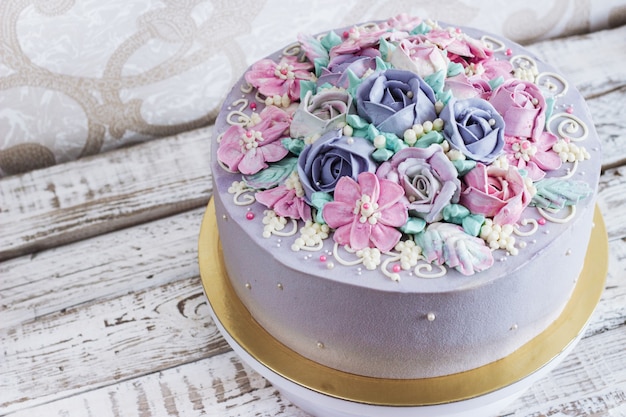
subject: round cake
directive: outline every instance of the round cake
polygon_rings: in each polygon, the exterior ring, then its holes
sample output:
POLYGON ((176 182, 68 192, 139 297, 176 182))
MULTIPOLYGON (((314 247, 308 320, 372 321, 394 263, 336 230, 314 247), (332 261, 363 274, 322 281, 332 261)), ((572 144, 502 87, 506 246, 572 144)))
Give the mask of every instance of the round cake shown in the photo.
POLYGON ((316 35, 303 35, 283 49, 251 65, 229 94, 216 121, 212 158, 215 206, 224 264, 235 292, 255 320, 277 340, 306 358, 337 370, 371 377, 401 379, 428 378, 467 371, 506 357, 544 331, 559 316, 575 286, 584 261, 591 232, 601 160, 600 145, 583 98, 563 76, 516 43, 479 31, 403 15, 385 21, 371 22, 316 35))

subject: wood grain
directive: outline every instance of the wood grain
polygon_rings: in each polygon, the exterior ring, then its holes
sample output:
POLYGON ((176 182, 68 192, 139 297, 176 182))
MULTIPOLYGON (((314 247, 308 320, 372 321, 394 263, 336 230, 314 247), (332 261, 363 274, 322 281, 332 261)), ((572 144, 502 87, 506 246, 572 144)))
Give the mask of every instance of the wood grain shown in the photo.
POLYGON ((142 144, 16 176, 4 178, 0 181, 0 261, 13 257, 60 245, 203 206, 207 203, 211 193, 211 181, 209 168, 211 127, 142 144))
MULTIPOLYGON (((0 180, 0 416, 216 416, 307 417, 272 386, 242 362, 226 344, 210 318, 197 271, 197 237, 202 214, 211 192, 209 161, 211 127, 0 180)), ((610 260, 605 292, 580 343, 558 368, 536 384, 500 414, 509 417, 579 416, 626 417, 626 218, 626 147, 621 133, 626 131, 626 70, 622 68, 626 58, 626 27, 617 29, 534 44, 529 48, 564 71, 585 96, 603 144, 603 174, 600 181, 598 203, 604 215, 609 237, 610 260)))

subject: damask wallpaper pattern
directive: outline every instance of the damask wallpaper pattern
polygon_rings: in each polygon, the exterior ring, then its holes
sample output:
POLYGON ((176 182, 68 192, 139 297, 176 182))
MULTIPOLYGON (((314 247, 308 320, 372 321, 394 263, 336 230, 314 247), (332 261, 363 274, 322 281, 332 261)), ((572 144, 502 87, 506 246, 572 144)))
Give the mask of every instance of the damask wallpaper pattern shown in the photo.
POLYGON ((286 39, 294 39, 299 32, 314 33, 367 20, 382 19, 404 12, 462 25, 478 26, 521 42, 577 33, 624 24, 626 20, 626 0, 595 2, 591 0, 527 0, 522 4, 505 1, 469 0, 433 1, 325 0, 316 2, 263 0, 134 0, 1 0, 0 5, 0 176, 20 173, 123 146, 196 128, 212 122, 229 87, 251 63, 283 46, 286 39))

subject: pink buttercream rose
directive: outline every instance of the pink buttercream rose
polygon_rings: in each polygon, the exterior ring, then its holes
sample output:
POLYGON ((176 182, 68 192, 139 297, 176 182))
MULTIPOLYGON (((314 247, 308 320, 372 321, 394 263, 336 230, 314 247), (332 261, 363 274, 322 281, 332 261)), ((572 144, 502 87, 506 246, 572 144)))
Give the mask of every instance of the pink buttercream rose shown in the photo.
POLYGON ((505 121, 505 135, 526 138, 538 138, 544 129, 545 125, 546 102, 538 86, 532 83, 515 79, 511 79, 499 86, 492 94, 489 100, 494 107, 503 117, 505 121))
POLYGON ((478 39, 473 38, 460 31, 453 32, 443 29, 435 29, 425 35, 426 38, 441 48, 446 50, 448 58, 453 62, 460 63, 465 67, 474 64, 479 64, 489 59, 493 56, 493 52, 485 43, 478 39))
POLYGON ((445 53, 434 44, 424 42, 423 37, 419 36, 411 36, 413 37, 403 39, 398 42, 397 46, 391 55, 390 62, 395 68, 414 72, 422 78, 431 75, 440 71, 447 71, 449 61, 446 57, 445 53))
POLYGON ((334 193, 334 200, 325 204, 322 210, 323 217, 329 227, 336 229, 334 235, 334 240, 341 245, 349 245, 354 251, 373 246, 383 252, 389 251, 397 244, 401 237, 401 232, 395 229, 405 224, 408 218, 407 208, 402 201, 404 194, 402 187, 391 181, 378 178, 374 173, 364 172, 359 175, 356 181, 349 177, 342 177, 335 188, 334 193))
POLYGON ((463 179, 465 188, 461 194, 460 203, 469 209, 472 213, 481 214, 487 217, 493 217, 494 222, 498 224, 513 224, 518 220, 522 212, 528 205, 532 198, 525 186, 524 180, 517 169, 511 165, 507 170, 493 166, 486 166, 479 162, 475 168, 468 172, 463 179))
POLYGON ((300 80, 314 80, 313 65, 309 61, 301 62, 294 56, 285 56, 277 63, 270 59, 264 59, 256 62, 244 76, 246 81, 256 88, 262 94, 269 97, 286 95, 293 101, 299 100, 300 96, 300 80))
POLYGON ((231 126, 224 134, 219 144, 217 155, 218 160, 227 166, 231 171, 238 172, 248 175, 254 174, 267 167, 267 162, 275 162, 280 160, 288 154, 288 150, 282 145, 280 139, 286 136, 286 132, 289 127, 291 118, 286 112, 274 106, 268 106, 259 115, 261 120, 253 126, 244 127, 237 125, 231 126))

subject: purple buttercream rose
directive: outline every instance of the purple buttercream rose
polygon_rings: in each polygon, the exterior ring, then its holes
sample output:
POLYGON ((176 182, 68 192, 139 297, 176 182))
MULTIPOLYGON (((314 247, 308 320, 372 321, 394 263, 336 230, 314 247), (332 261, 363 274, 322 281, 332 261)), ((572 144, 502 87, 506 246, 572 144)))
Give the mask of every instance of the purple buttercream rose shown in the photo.
POLYGON ((488 164, 494 161, 500 154, 504 146, 504 120, 491 104, 484 99, 474 98, 459 100, 452 98, 440 113, 440 117, 444 122, 443 134, 453 148, 457 149, 470 159, 488 164))
POLYGON ((376 176, 394 181, 402 186, 408 199, 408 208, 410 213, 430 223, 443 220, 442 209, 450 203, 458 203, 461 190, 461 183, 459 179, 457 170, 445 154, 441 146, 434 144, 426 148, 417 148, 411 147, 400 150, 388 161, 382 164, 376 172, 376 176))
POLYGON ((348 69, 358 77, 362 78, 368 71, 376 69, 376 57, 380 56, 380 52, 372 47, 361 52, 361 55, 339 55, 332 58, 327 66, 321 69, 321 74, 317 81, 318 86, 328 83, 334 86, 344 88, 349 88, 348 69))
POLYGON ((366 78, 358 88, 356 94, 358 115, 372 124, 381 131, 393 133, 402 138, 406 130, 411 128, 415 124, 421 124, 426 121, 431 121, 437 118, 435 107, 436 98, 432 88, 416 74, 405 70, 390 69, 379 73, 376 73, 366 78))
POLYGON ((323 192, 332 193, 339 179, 347 176, 355 180, 361 172, 375 172, 377 166, 371 155, 375 149, 371 142, 363 138, 343 136, 341 129, 328 132, 311 144, 305 147, 298 157, 298 172, 305 194, 305 199, 309 204, 311 196, 314 192, 323 192))
POLYGON ((320 89, 316 95, 309 91, 305 96, 293 116, 290 128, 290 133, 292 137, 299 138, 303 137, 308 138, 315 136, 319 136, 331 130, 335 130, 346 124, 346 117, 352 108, 352 97, 347 91, 338 89, 320 89))

